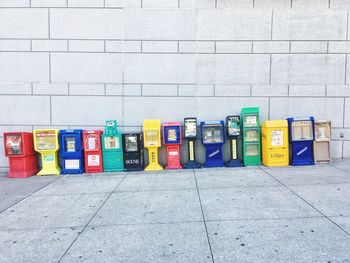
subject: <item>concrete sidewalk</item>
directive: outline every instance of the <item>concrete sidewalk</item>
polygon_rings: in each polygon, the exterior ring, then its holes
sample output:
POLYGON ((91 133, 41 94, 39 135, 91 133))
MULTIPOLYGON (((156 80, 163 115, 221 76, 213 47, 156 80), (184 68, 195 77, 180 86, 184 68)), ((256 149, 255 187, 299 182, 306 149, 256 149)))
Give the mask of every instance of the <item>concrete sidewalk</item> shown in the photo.
POLYGON ((159 262, 327 262, 350 262, 350 160, 340 160, 330 165, 276 168, 258 167, 168 171, 157 173, 122 173, 87 175, 69 175, 57 177, 33 177, 26 179, 6 179, 3 174, 0 180, 0 262, 159 262))

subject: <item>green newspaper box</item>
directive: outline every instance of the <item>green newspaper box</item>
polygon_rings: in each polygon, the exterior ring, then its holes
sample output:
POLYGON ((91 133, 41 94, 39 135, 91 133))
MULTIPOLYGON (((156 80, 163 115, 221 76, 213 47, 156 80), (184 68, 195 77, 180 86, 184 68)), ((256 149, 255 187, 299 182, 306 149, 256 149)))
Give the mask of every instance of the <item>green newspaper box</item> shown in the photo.
POLYGON ((253 107, 251 108, 242 108, 241 113, 241 118, 243 138, 242 143, 243 141, 243 162, 245 166, 254 165, 259 165, 261 162, 261 151, 260 130, 259 107, 253 107))
POLYGON ((105 172, 109 172, 124 171, 123 149, 122 146, 122 133, 118 132, 117 125, 117 120, 110 120, 106 121, 105 132, 102 136, 102 147, 103 163, 103 167, 105 172))

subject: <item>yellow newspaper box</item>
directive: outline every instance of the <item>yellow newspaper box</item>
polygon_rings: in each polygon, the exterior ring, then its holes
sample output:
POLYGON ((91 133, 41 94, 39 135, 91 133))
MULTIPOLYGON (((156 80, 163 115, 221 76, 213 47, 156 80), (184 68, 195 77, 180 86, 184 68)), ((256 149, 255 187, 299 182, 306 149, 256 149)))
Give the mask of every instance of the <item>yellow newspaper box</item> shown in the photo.
POLYGON ((272 120, 263 122, 262 127, 262 161, 265 166, 289 166, 289 153, 288 130, 288 124, 287 120, 272 120))
POLYGON ((58 130, 54 129, 44 129, 42 130, 34 130, 33 134, 34 138, 34 149, 41 154, 42 166, 42 170, 36 175, 60 175, 60 169, 58 164, 58 160, 57 153, 59 149, 58 136, 58 130))
POLYGON ((144 120, 143 127, 144 131, 144 148, 148 148, 149 164, 146 166, 145 171, 156 171, 163 170, 163 167, 159 164, 158 159, 158 148, 161 147, 161 135, 160 137, 161 129, 161 121, 159 120, 144 120))

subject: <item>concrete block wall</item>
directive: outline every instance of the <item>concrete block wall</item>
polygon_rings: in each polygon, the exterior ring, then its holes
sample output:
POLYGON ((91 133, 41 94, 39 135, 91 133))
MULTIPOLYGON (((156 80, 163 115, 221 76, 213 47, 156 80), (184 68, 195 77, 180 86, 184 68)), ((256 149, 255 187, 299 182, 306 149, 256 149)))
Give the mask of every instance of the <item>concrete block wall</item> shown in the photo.
MULTIPOLYGON (((199 120, 209 120, 224 119, 227 114, 239 114, 241 107, 260 106, 262 120, 284 118, 301 115, 312 115, 319 119, 331 119, 333 127, 333 158, 350 157, 350 59, 349 18, 350 0, 115 0, 0 0, 0 131, 28 131, 41 127, 103 129, 105 119, 117 119, 123 131, 140 130, 144 118, 160 118, 164 121, 182 121, 185 116, 197 116, 199 120)), ((3 156, 3 143, 0 139, 0 167, 7 167, 7 161, 3 156)))

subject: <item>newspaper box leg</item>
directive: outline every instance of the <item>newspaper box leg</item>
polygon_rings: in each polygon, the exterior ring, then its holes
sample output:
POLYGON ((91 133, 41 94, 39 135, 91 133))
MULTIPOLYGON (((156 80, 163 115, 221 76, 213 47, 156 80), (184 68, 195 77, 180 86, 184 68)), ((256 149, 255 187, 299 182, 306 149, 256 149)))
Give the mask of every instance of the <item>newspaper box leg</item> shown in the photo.
POLYGON ((58 161, 57 160, 56 155, 53 151, 53 153, 42 153, 41 160, 42 158, 42 166, 43 166, 39 173, 37 174, 38 176, 47 175, 59 175, 60 173, 60 169, 58 165, 58 161))
POLYGON ((163 167, 159 164, 158 159, 158 152, 157 148, 149 148, 149 164, 145 169, 145 171, 158 171, 163 170, 163 167))

